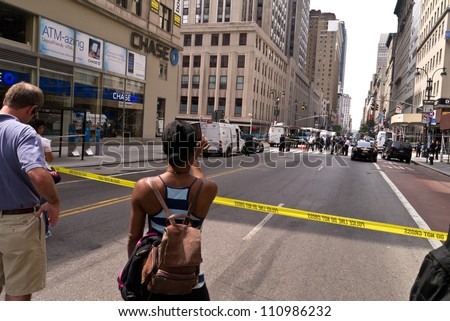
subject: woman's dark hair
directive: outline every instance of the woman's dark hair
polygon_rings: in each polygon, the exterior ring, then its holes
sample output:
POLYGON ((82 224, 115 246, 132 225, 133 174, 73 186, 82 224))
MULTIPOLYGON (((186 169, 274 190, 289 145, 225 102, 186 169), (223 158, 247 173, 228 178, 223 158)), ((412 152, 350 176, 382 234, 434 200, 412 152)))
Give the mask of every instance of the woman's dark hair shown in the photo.
POLYGON ((46 126, 46 122, 43 119, 39 118, 35 118, 28 124, 31 126, 36 130, 40 127, 43 126, 45 127, 46 126))
POLYGON ((189 160, 190 155, 193 153, 197 143, 197 139, 194 127, 185 121, 179 120, 175 120, 167 125, 164 130, 162 137, 163 149, 164 153, 167 155, 169 164, 176 167, 183 167, 189 160))

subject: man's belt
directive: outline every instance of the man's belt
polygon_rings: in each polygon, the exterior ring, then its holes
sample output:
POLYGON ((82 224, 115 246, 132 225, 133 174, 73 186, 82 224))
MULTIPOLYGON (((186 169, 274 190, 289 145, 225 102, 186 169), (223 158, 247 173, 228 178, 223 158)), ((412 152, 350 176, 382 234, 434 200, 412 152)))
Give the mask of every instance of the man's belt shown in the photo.
POLYGON ((18 215, 23 214, 32 213, 38 210, 39 208, 39 206, 33 206, 35 207, 19 209, 9 210, 3 210, 0 212, 4 215, 18 215))

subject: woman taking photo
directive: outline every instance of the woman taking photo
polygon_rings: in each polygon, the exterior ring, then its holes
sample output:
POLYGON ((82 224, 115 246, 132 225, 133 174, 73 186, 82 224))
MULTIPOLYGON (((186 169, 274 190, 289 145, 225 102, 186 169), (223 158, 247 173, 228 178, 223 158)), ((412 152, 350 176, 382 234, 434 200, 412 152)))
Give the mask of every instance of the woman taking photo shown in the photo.
MULTIPOLYGON (((148 230, 155 232, 162 236, 166 223, 167 215, 150 185, 150 179, 163 197, 169 209, 172 214, 185 214, 198 191, 198 198, 192 209, 191 218, 193 227, 200 229, 211 205, 217 193, 217 187, 216 183, 206 180, 198 162, 198 158, 207 147, 207 138, 199 136, 194 127, 185 121, 174 121, 167 126, 162 134, 163 151, 167 156, 168 164, 165 172, 157 177, 139 179, 132 194, 128 247, 128 256, 130 256, 137 243, 144 233, 146 222, 148 222, 148 230)), ((193 289, 191 294, 183 295, 171 295, 151 294, 151 300, 209 300, 209 295, 202 272, 200 272, 198 283, 193 289)))

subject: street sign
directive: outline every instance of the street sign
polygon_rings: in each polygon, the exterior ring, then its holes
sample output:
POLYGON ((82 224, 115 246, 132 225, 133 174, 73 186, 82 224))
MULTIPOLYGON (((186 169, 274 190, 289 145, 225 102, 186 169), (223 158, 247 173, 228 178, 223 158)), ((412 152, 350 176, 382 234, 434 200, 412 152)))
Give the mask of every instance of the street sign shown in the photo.
POLYGON ((431 123, 436 123, 437 119, 435 118, 431 118, 431 123))
POLYGON ((423 100, 423 105, 434 105, 435 101, 433 100, 423 100))
POLYGON ((430 116, 434 116, 434 112, 428 112, 429 117, 430 116))
POLYGON ((439 98, 438 101, 437 99, 435 104, 438 105, 438 104, 441 105, 450 105, 450 99, 448 98, 439 98))

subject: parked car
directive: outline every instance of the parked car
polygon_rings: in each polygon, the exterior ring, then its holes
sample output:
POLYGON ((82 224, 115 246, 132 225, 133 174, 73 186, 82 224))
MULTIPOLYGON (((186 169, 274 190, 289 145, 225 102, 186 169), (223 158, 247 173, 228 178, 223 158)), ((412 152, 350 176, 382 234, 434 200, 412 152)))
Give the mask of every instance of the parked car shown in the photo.
POLYGON ((242 135, 242 137, 245 141, 245 144, 241 152, 242 154, 246 154, 246 151, 243 149, 247 149, 248 154, 249 153, 260 153, 264 151, 264 146, 263 142, 259 139, 250 135, 246 134, 248 135, 242 135))
POLYGON ((382 153, 382 158, 385 159, 389 160, 392 158, 397 159, 401 161, 405 160, 408 163, 410 163, 412 155, 412 147, 410 143, 397 141, 387 141, 384 145, 384 147, 382 153))
POLYGON ((375 144, 368 141, 362 140, 358 140, 360 141, 357 141, 355 146, 352 148, 351 153, 351 160, 355 160, 360 159, 369 160, 373 162, 377 162, 378 151, 376 147, 375 148, 375 144))

